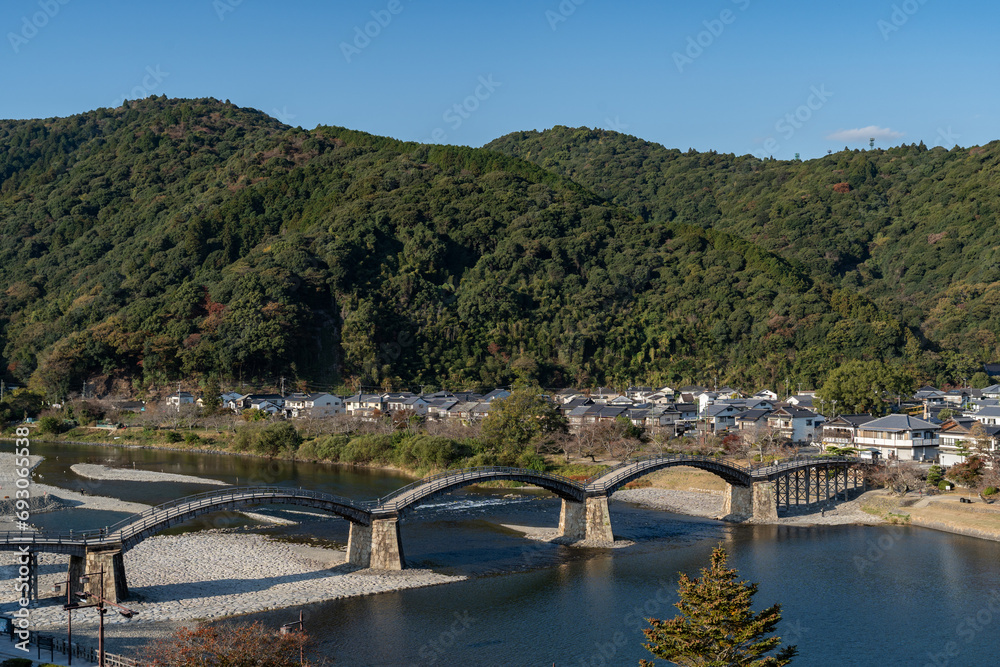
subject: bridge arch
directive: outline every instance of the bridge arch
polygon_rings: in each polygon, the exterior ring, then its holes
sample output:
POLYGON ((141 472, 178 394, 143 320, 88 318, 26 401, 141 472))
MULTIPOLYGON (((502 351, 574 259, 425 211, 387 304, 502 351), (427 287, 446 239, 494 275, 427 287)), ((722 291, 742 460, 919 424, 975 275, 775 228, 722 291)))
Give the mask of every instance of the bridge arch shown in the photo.
POLYGON ((428 500, 460 488, 484 482, 497 481, 515 481, 534 485, 549 491, 565 500, 581 502, 585 499, 586 495, 583 485, 566 477, 519 468, 484 467, 447 472, 425 478, 402 488, 378 501, 378 505, 373 511, 375 516, 384 515, 398 515, 428 500))
POLYGON ((712 457, 689 455, 667 455, 648 457, 627 462, 589 481, 586 486, 587 495, 610 495, 630 482, 656 471, 671 467, 682 466, 698 468, 715 474, 732 486, 750 487, 754 480, 754 473, 748 468, 728 463, 712 457))
POLYGON ((100 534, 104 541, 120 544, 123 552, 130 550, 144 540, 169 528, 206 514, 261 505, 290 505, 320 509, 344 518, 353 523, 367 525, 371 524, 371 511, 362 503, 328 494, 298 489, 275 487, 231 489, 200 494, 183 498, 151 508, 140 514, 127 518, 100 534))

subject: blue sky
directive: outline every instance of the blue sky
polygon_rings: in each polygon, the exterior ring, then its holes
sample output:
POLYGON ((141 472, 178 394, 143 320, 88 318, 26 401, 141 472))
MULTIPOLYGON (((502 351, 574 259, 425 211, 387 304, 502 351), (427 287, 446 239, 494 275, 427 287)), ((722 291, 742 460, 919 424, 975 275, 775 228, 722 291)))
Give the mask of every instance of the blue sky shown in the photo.
POLYGON ((1000 138, 1000 40, 994 35, 1000 10, 994 3, 933 0, 812 2, 733 0, 616 3, 605 0, 513 0, 483 3, 421 0, 301 1, 231 0, 5 0, 0 7, 0 118, 33 118, 69 115, 152 94, 173 97, 215 97, 262 110, 294 126, 339 125, 403 139, 479 146, 506 133, 562 125, 613 128, 676 148, 808 158, 845 147, 865 147, 872 135, 880 146, 914 143, 970 146, 1000 138))

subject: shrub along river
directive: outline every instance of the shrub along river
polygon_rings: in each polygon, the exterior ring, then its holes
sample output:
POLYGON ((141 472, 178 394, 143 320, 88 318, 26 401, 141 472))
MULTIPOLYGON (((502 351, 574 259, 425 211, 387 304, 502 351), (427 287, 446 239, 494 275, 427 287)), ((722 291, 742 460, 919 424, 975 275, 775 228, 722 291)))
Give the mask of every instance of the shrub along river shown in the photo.
MULTIPOLYGON (((921 528, 885 526, 739 526, 614 503, 610 509, 616 536, 636 543, 619 549, 586 549, 532 542, 502 524, 553 527, 558 524, 559 500, 545 493, 468 489, 435 499, 403 519, 402 536, 408 566, 471 576, 464 582, 322 603, 304 607, 306 631, 315 639, 314 656, 345 665, 631 665, 651 656, 642 646, 644 617, 673 617, 678 572, 697 575, 715 545, 724 543, 743 579, 759 582, 756 610, 780 601, 784 612, 778 633, 800 649, 794 665, 992 665, 1000 663, 1000 544, 921 528)), ((78 477, 69 466, 83 462, 199 476, 241 485, 297 486, 362 499, 381 497, 411 480, 390 472, 231 456, 35 442, 31 453, 47 457, 35 472, 37 481, 73 490, 152 504, 216 488, 193 484, 98 481, 78 477)), ((317 517, 291 527, 260 526, 260 531, 286 539, 346 542, 348 527, 344 519, 317 517)), ((112 524, 124 513, 66 510, 32 517, 42 528, 82 530, 112 524)), ((183 530, 254 524, 238 514, 194 521, 183 530)), ((297 608, 252 615, 274 626, 298 619, 297 608)))

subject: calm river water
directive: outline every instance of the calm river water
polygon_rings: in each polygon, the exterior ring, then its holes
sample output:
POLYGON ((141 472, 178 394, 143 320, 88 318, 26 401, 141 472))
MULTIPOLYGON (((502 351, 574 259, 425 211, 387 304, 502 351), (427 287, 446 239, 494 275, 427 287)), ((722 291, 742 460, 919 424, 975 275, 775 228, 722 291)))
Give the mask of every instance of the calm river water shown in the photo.
MULTIPOLYGON (((636 541, 635 546, 619 549, 583 549, 532 543, 500 525, 556 526, 560 503, 548 494, 464 491, 437 499, 404 519, 402 531, 407 565, 471 576, 466 582, 324 603, 304 608, 306 630, 316 641, 313 657, 340 665, 540 665, 632 665, 651 655, 642 647, 644 616, 673 617, 678 571, 697 575, 715 545, 723 542, 744 579, 759 582, 756 609, 780 602, 784 611, 778 634, 799 647, 798 666, 859 665, 1000 665, 1000 544, 923 529, 904 527, 793 527, 732 525, 612 503, 612 519, 616 536, 636 541)), ((68 467, 76 462, 89 462, 201 476, 235 483, 298 486, 359 498, 379 497, 410 481, 396 474, 320 465, 185 453, 34 443, 33 453, 47 457, 35 474, 44 483, 152 504, 215 487, 167 483, 94 482, 77 477, 68 467)), ((265 532, 304 540, 314 536, 345 543, 348 529, 344 520, 319 518, 289 528, 264 528, 265 532)), ((33 516, 43 527, 85 529, 115 522, 120 513, 76 511, 33 516)), ((297 608, 253 615, 275 626, 298 618, 297 608)))

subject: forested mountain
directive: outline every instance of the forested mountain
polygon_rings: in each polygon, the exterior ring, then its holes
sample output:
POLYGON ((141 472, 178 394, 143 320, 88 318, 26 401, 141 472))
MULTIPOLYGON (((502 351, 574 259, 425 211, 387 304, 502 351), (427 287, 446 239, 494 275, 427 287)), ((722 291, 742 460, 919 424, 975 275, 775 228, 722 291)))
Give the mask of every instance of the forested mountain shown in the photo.
MULTIPOLYGON (((918 332, 927 304, 907 297, 885 308, 891 290, 874 291, 874 268, 865 268, 873 245, 906 244, 893 210, 860 221, 853 212, 887 202, 889 155, 830 157, 832 168, 844 161, 849 181, 856 159, 877 159, 875 172, 840 199, 809 175, 828 161, 793 165, 714 155, 679 154, 646 144, 647 159, 631 138, 572 131, 504 138, 493 145, 528 159, 491 150, 411 144, 336 127, 289 128, 261 113, 218 101, 149 99, 66 118, 0 122, 0 348, 7 379, 27 382, 57 398, 89 381, 106 390, 116 381, 134 388, 211 376, 249 380, 285 375, 318 386, 335 384, 485 386, 525 379, 546 385, 709 380, 751 384, 815 383, 845 359, 897 359, 923 378, 943 370, 936 351, 918 332), (810 229, 826 205, 828 218, 814 224, 850 228, 858 239, 836 258, 811 257, 807 234, 819 242, 851 235, 810 229), (587 179, 575 169, 581 147, 594 149, 609 138, 620 144, 622 163, 601 157, 599 175, 587 179), (529 142, 557 143, 557 158, 539 160, 529 142), (853 288, 871 291, 880 308, 853 288)), ((899 170, 909 174, 934 164, 963 164, 948 154, 902 148, 899 170)), ((947 208, 980 207, 981 228, 993 227, 985 194, 955 192, 947 208)), ((930 247, 940 258, 967 237, 948 231, 930 247)), ((978 294, 959 289, 952 298, 988 303, 989 288, 978 294)), ((941 305, 933 333, 955 317, 941 305)), ((983 166, 993 149, 968 158, 983 166)), ((910 189, 925 188, 927 179, 913 178, 910 189)))
POLYGON ((763 160, 754 157, 680 151, 611 131, 557 127, 546 132, 517 132, 492 142, 486 147, 529 160, 570 178, 612 202, 617 203, 653 222, 680 222, 734 234, 778 254, 816 279, 856 290, 927 339, 941 353, 928 355, 925 371, 939 382, 970 377, 984 361, 996 360, 1000 319, 1000 232, 997 225, 1000 202, 1000 141, 983 147, 928 150, 923 144, 868 151, 845 151, 807 162, 763 160))

